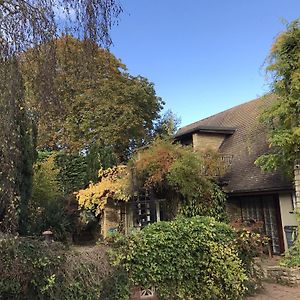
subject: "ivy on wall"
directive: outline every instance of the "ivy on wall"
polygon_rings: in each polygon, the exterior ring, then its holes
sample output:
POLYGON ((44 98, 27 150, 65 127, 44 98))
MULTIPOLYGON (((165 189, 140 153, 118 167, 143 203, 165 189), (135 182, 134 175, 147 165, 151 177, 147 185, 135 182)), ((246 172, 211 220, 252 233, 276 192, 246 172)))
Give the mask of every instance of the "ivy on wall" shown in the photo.
POLYGON ((99 177, 99 182, 95 184, 91 183, 88 188, 81 190, 77 193, 77 199, 80 207, 94 211, 97 216, 102 212, 108 199, 127 201, 131 198, 136 191, 142 193, 149 190, 156 196, 167 198, 169 204, 174 204, 178 213, 189 217, 197 215, 201 215, 212 216, 222 220, 226 218, 224 210, 225 200, 225 195, 216 183, 217 178, 216 175, 220 175, 225 170, 222 162, 219 156, 213 152, 194 152, 192 148, 173 143, 167 140, 156 140, 152 145, 139 151, 136 155, 128 164, 128 166, 122 165, 104 170, 100 168, 99 177))

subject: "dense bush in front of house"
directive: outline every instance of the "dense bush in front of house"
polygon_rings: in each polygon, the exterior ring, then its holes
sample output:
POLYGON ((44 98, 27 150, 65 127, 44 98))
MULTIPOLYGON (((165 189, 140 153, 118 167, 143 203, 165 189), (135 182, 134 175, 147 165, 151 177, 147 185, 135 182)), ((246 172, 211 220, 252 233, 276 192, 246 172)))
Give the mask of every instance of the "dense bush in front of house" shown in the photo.
POLYGON ((240 258, 247 275, 248 279, 246 283, 248 294, 252 294, 258 289, 262 288, 263 272, 261 267, 259 263, 256 258, 265 254, 263 253, 268 251, 269 238, 265 236, 258 233, 258 232, 261 227, 262 223, 258 222, 255 224, 248 224, 240 221, 232 224, 235 229, 236 236, 234 242, 240 258))
POLYGON ((288 250, 285 254, 284 257, 281 262, 281 265, 292 268, 295 267, 300 267, 300 248, 298 244, 294 245, 290 248, 288 250))
MULTIPOLYGON (((297 231, 293 233, 293 238, 294 242, 292 246, 288 249, 284 255, 284 257, 281 262, 281 265, 292 268, 295 267, 300 267, 300 225, 298 225, 297 231)), ((296 219, 297 217, 298 224, 300 224, 300 214, 297 210, 296 215, 296 219)))
POLYGON ((46 244, 38 240, 8 236, 0 236, 0 299, 29 300, 42 299, 69 300, 80 299, 84 300, 107 299, 102 297, 106 292, 112 295, 117 299, 122 299, 122 295, 126 294, 126 277, 119 272, 115 272, 113 268, 109 264, 106 253, 107 247, 101 246, 97 246, 85 248, 66 249, 61 243, 54 243, 46 244))
POLYGON ((229 225, 215 221, 212 217, 179 218, 170 222, 160 222, 147 226, 141 231, 134 233, 127 238, 118 239, 113 255, 115 264, 121 265, 127 270, 131 284, 141 285, 146 288, 154 285, 161 299, 232 299, 241 299, 246 290, 244 286, 247 278, 234 243, 235 237, 235 232, 229 225))
MULTIPOLYGON (((281 265, 292 268, 299 268, 300 266, 300 240, 299 231, 300 227, 298 225, 298 230, 297 228, 298 233, 294 243, 286 252, 281 262, 281 265)), ((299 221, 299 215, 297 212, 297 217, 299 221)))

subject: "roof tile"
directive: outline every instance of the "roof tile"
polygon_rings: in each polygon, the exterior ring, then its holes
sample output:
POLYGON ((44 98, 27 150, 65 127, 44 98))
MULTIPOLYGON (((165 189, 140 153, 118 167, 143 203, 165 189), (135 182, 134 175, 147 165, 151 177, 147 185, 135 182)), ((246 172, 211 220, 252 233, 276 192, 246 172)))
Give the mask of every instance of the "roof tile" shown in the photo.
POLYGON ((276 99, 273 95, 269 94, 260 98, 250 101, 196 122, 179 129, 175 137, 179 139, 183 136, 199 130, 199 128, 206 126, 220 129, 225 128, 236 128, 235 132, 231 135, 227 135, 223 143, 220 148, 220 153, 228 155, 233 155, 232 164, 229 170, 223 179, 229 182, 225 189, 231 193, 235 193, 283 190, 291 189, 292 185, 291 181, 284 177, 281 171, 269 173, 263 173, 259 167, 255 166, 254 161, 261 155, 267 152, 269 149, 267 142, 267 131, 263 124, 259 122, 260 112, 273 103, 276 99))

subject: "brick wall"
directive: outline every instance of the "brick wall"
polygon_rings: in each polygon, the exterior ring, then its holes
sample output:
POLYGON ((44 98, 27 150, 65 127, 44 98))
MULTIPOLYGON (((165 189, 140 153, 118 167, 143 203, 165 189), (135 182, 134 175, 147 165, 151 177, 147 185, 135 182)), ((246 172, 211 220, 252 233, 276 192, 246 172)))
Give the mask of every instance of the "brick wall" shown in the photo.
POLYGON ((214 150, 218 150, 224 140, 225 136, 224 134, 206 133, 197 133, 193 134, 193 145, 194 149, 204 151, 210 149, 214 150))

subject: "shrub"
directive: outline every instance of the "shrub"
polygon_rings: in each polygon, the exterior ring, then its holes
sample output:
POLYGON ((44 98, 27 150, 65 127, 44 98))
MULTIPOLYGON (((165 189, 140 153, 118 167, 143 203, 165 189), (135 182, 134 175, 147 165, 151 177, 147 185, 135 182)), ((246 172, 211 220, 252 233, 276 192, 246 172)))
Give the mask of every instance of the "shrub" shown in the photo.
POLYGON ((113 253, 114 263, 122 265, 128 272, 131 284, 138 285, 145 287, 155 286, 161 299, 240 299, 245 292, 244 282, 247 278, 233 241, 235 236, 234 231, 230 226, 216 221, 212 218, 199 216, 191 218, 180 218, 170 222, 160 222, 145 227, 142 231, 133 233, 130 237, 117 240, 116 247, 113 253))
POLYGON ((288 267, 299 267, 300 265, 300 250, 298 246, 297 245, 293 245, 285 254, 285 255, 282 261, 281 260, 281 265, 288 267))
POLYGON ((235 229, 236 233, 235 244, 237 249, 244 268, 246 272, 248 279, 246 284, 248 291, 248 293, 252 293, 256 290, 262 287, 263 272, 261 268, 255 259, 256 258, 263 255, 264 251, 267 250, 267 246, 269 242, 269 238, 259 233, 263 224, 261 222, 247 223, 238 221, 232 224, 235 229))
POLYGON ((63 277, 62 284, 56 288, 59 292, 57 297, 52 299, 75 300, 89 300, 102 299, 101 294, 105 285, 106 280, 112 276, 113 270, 110 265, 106 254, 107 248, 101 245, 97 246, 89 247, 79 247, 66 252, 65 257, 65 262, 62 269, 63 277))
POLYGON ((226 166, 219 155, 213 151, 195 151, 190 147, 183 146, 178 144, 173 144, 172 141, 158 139, 153 144, 139 152, 136 159, 132 161, 135 170, 136 188, 141 190, 146 189, 151 190, 161 197, 166 198, 168 202, 178 206, 178 213, 186 217, 192 217, 197 215, 204 216, 211 216, 221 221, 226 220, 225 204, 226 198, 220 187, 216 183, 216 178, 225 172, 226 166), (179 204, 174 201, 176 198, 180 199, 179 204))
MULTIPOLYGON (((8 236, 0 237, 0 299, 29 300, 54 300, 58 299, 63 300, 84 300, 107 299, 102 297, 103 289, 107 287, 107 282, 112 278, 114 270, 111 267, 106 256, 107 247, 101 246, 67 249, 60 243, 53 243, 47 244, 38 240, 8 236)), ((113 295, 117 295, 121 294, 118 283, 111 286, 110 291, 113 295)), ((117 283, 118 281, 117 277, 113 277, 117 283)), ((117 297, 114 299, 124 299, 117 297)))
POLYGON ((54 153, 47 156, 45 154, 34 167, 33 185, 31 198, 29 202, 29 216, 28 233, 32 235, 36 235, 40 236, 43 231, 50 228, 54 233, 56 239, 60 241, 66 241, 67 237, 72 230, 73 216, 66 210, 66 200, 63 194, 60 190, 60 185, 58 179, 59 170, 56 166, 55 161, 56 157, 54 153))
POLYGON ((0 295, 5 299, 43 299, 43 296, 51 293, 58 280, 60 275, 59 268, 63 261, 62 251, 64 247, 60 244, 56 243, 47 246, 39 241, 22 238, 10 237, 5 237, 0 239, 0 295))
MULTIPOLYGON (((293 238, 294 242, 292 246, 287 250, 282 261, 281 260, 281 265, 288 267, 300 267, 300 225, 298 225, 297 229, 293 234, 293 238)), ((300 224, 300 213, 298 209, 297 211, 295 211, 298 224, 300 224)))
POLYGON ((107 279, 103 281, 103 284, 101 292, 100 299, 107 300, 128 300, 129 298, 129 284, 128 275, 126 271, 121 267, 117 267, 114 271, 107 279))

